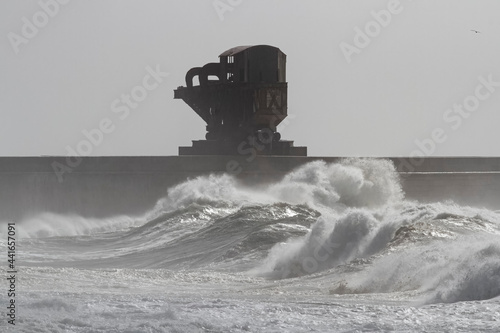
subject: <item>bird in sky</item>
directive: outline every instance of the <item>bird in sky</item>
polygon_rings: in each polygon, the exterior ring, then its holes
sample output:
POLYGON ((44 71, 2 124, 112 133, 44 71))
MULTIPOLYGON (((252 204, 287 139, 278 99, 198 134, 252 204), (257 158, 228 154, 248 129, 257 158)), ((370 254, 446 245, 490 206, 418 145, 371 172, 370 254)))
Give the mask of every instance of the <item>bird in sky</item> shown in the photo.
POLYGON ((471 31, 477 33, 481 33, 481 32, 477 30, 471 29, 471 31))

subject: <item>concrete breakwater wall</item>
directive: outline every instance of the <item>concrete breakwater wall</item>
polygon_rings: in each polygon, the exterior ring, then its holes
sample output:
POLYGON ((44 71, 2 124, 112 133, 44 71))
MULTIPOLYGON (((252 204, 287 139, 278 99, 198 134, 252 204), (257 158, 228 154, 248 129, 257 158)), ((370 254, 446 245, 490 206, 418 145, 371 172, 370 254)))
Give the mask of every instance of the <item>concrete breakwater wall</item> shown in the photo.
MULTIPOLYGON (((187 179, 206 174, 227 172, 235 174, 245 183, 259 183, 278 180, 291 170, 303 164, 316 160, 323 160, 329 163, 339 161, 339 157, 295 157, 259 156, 252 158, 241 156, 139 156, 137 157, 85 157, 80 160, 69 160, 64 157, 0 157, 0 220, 16 220, 42 212, 52 212, 64 214, 75 214, 88 217, 101 217, 124 214, 129 215, 140 214, 152 207, 158 199, 166 195, 168 188, 187 179)), ((460 204, 479 206, 500 210, 500 158, 474 157, 430 157, 417 159, 401 158, 390 158, 400 173, 404 190, 407 198, 422 201, 432 201, 453 200, 460 204)))

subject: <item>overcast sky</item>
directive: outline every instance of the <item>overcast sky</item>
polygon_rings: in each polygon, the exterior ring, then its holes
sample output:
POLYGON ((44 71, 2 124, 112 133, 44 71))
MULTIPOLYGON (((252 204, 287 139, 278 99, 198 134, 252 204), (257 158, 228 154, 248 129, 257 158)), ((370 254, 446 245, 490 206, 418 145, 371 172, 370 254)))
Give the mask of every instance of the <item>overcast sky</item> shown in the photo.
POLYGON ((438 156, 500 156, 500 0, 400 0, 333 1, 291 0, 146 0, 59 0, 21 1, 0 2, 1 61, 0 100, 0 156, 66 155, 68 151, 80 149, 91 155, 177 155, 178 146, 191 145, 191 140, 205 138, 205 124, 183 101, 173 99, 173 89, 185 84, 184 75, 190 68, 218 61, 218 55, 227 49, 240 45, 268 44, 279 47, 287 56, 288 105, 289 121, 279 129, 284 139, 294 140, 296 146, 308 146, 309 156, 404 156, 420 154, 438 156), (94 143, 86 144, 85 132, 94 133, 94 143), (121 98, 133 92, 136 99, 127 103, 121 98), (100 127, 102 138, 92 130, 100 127))

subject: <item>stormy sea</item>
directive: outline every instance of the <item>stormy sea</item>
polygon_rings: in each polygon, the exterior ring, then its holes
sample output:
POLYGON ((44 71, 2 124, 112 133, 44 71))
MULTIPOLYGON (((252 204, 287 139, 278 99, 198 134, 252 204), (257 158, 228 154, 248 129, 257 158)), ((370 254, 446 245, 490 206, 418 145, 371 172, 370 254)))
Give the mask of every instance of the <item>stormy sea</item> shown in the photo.
MULTIPOLYGON (((369 159, 345 159, 338 163, 313 162, 299 167, 274 184, 242 184, 230 175, 212 175, 193 178, 168 189, 162 199, 152 204, 154 208, 138 216, 123 215, 101 218, 41 211, 18 221, 1 221, 0 250, 7 260, 8 222, 16 224, 16 325, 8 324, 8 286, 5 277, 0 299, 4 314, 0 326, 2 332, 280 332, 500 332, 500 211, 461 205, 452 201, 420 202, 406 199, 399 175, 390 161, 369 159)), ((2 276, 9 277, 5 263, 2 276)))

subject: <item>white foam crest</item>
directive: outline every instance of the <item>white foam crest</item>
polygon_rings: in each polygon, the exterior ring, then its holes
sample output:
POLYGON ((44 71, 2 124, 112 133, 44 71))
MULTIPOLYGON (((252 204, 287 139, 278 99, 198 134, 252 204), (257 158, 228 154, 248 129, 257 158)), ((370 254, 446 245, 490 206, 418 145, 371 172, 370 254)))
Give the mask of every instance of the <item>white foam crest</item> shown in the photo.
POLYGON ((395 230, 383 224, 372 214, 366 210, 356 209, 348 209, 340 218, 322 216, 312 227, 311 231, 305 236, 279 245, 273 248, 263 265, 251 272, 255 274, 269 276, 275 278, 285 278, 310 274, 346 263, 356 258, 366 257, 380 250, 389 242, 395 230))
POLYGON ((494 243, 477 245, 462 252, 461 255, 462 260, 447 268, 439 278, 434 280, 436 286, 434 294, 427 302, 450 302, 480 300, 485 300, 500 296, 500 248, 497 238, 494 243))
POLYGON ((98 233, 116 231, 139 225, 145 222, 143 218, 126 216, 118 216, 106 218, 90 218, 69 214, 58 214, 45 212, 16 223, 16 229, 20 238, 42 238, 60 236, 69 236, 88 235, 98 233))
POLYGON ((270 191, 275 196, 295 204, 304 203, 322 212, 322 216, 312 227, 311 231, 305 236, 274 247, 263 265, 251 273, 269 275, 276 278, 283 278, 313 273, 345 263, 355 258, 366 257, 383 248, 391 239, 400 221, 384 221, 383 217, 392 211, 392 207, 401 204, 403 197, 398 175, 391 161, 382 160, 349 158, 335 164, 328 164, 322 161, 318 161, 307 164, 290 173, 278 184, 271 186, 270 191))
POLYGON ((227 174, 219 175, 201 176, 182 183, 169 189, 166 197, 159 200, 154 210, 158 212, 170 211, 194 204, 215 206, 240 205, 247 203, 257 203, 270 204, 278 202, 284 202, 292 204, 306 204, 315 209, 324 210, 341 210, 347 207, 379 207, 402 199, 402 192, 397 173, 392 162, 386 160, 364 159, 344 159, 340 163, 328 164, 323 161, 315 161, 302 166, 286 175, 281 181, 259 189, 242 186, 235 178, 227 174))
MULTIPOLYGON (((348 263, 355 259, 367 258, 382 251, 393 251, 392 247, 418 246, 417 242, 430 242, 442 239, 454 240, 463 235, 473 235, 477 233, 498 237, 498 214, 488 210, 469 207, 461 207, 451 202, 427 204, 406 201, 394 202, 389 200, 386 206, 376 208, 346 208, 342 213, 332 210, 321 216, 307 235, 279 244, 272 248, 263 264, 250 273, 276 278, 286 278, 311 274, 348 263)), ((381 272, 370 274, 374 276, 384 275, 385 269, 382 264, 381 272)), ((387 264, 393 269, 393 260, 387 264)), ((417 267, 410 267, 407 271, 411 271, 417 267)), ((435 272, 427 272, 434 277, 435 272)), ((401 260, 404 261, 406 257, 402 255, 401 260)), ((355 286, 359 289, 367 286, 355 286)))
POLYGON ((451 242, 443 241, 428 243, 399 252, 393 252, 386 256, 377 258, 370 267, 366 267, 362 273, 346 282, 344 289, 352 293, 381 293, 405 291, 417 291, 425 294, 422 298, 422 303, 448 303, 452 302, 490 299, 500 295, 500 247, 498 243, 498 239, 491 235, 484 235, 475 239, 468 237, 462 237, 451 242))
POLYGON ((422 203, 409 201, 405 201, 401 206, 399 213, 393 217, 399 220, 401 225, 407 225, 412 224, 418 221, 427 220, 444 220, 448 222, 455 221, 456 228, 461 228, 465 230, 476 229, 493 234, 500 234, 500 213, 486 209, 466 206, 461 206, 451 201, 431 203, 422 203))
POLYGON ((270 187, 268 191, 278 198, 292 204, 307 204, 314 208, 321 210, 336 210, 348 207, 378 207, 401 200, 403 196, 398 175, 392 162, 385 160, 363 159, 350 158, 334 164, 328 164, 323 161, 317 161, 309 163, 291 172, 280 182, 270 187))
POLYGON ((166 196, 158 201, 153 211, 158 212, 170 211, 186 207, 193 204, 200 205, 209 205, 213 207, 225 207, 238 206, 246 202, 262 202, 266 195, 260 194, 238 184, 237 180, 228 174, 218 175, 212 175, 206 176, 200 176, 177 185, 169 189, 166 196))

